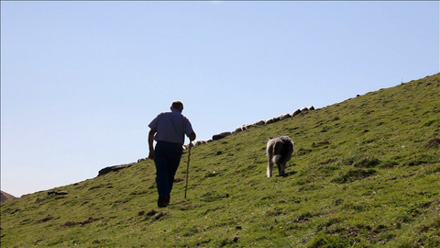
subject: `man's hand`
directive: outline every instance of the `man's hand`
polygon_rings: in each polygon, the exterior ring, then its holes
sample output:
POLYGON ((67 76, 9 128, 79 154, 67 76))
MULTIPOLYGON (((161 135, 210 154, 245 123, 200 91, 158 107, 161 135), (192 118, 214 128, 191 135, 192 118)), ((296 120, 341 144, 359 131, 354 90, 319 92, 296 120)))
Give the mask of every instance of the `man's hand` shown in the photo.
POLYGON ((190 141, 194 141, 196 139, 196 135, 194 132, 188 136, 190 140, 190 141))
POLYGON ((148 157, 150 159, 154 159, 154 150, 152 151, 150 151, 148 157))

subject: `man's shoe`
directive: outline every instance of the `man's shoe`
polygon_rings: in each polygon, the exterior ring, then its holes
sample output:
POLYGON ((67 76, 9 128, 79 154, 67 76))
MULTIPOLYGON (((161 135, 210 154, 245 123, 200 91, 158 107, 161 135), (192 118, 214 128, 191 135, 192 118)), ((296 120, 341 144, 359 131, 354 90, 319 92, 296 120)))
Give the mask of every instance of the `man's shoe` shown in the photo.
POLYGON ((169 205, 170 197, 168 196, 159 196, 158 203, 158 207, 160 208, 167 207, 169 205))

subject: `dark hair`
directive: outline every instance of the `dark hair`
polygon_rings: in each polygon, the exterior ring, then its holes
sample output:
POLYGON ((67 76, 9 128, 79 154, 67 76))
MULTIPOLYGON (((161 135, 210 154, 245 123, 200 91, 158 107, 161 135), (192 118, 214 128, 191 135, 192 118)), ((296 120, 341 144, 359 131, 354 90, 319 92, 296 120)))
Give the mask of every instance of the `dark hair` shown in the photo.
POLYGON ((183 110, 183 103, 180 101, 174 101, 171 106, 171 108, 182 110, 183 110))

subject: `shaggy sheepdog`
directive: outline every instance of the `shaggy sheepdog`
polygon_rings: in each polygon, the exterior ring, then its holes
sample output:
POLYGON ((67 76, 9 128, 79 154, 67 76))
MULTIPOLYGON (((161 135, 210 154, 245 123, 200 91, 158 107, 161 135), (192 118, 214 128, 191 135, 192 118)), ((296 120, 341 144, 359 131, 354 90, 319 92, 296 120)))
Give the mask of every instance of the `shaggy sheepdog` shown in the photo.
POLYGON ((268 158, 267 177, 272 177, 273 164, 277 164, 280 176, 285 176, 285 171, 286 163, 290 160, 294 149, 294 142, 287 136, 281 136, 274 138, 269 138, 269 141, 267 143, 267 150, 266 150, 268 158))

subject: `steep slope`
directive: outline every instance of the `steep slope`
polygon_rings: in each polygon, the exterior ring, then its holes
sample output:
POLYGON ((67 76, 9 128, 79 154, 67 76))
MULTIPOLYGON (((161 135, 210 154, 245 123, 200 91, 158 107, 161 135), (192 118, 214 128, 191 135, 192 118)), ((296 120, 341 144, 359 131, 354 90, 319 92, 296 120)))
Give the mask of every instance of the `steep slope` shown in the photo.
POLYGON ((192 149, 189 175, 188 200, 183 199, 187 153, 183 155, 169 208, 156 209, 155 169, 151 160, 143 161, 125 169, 47 192, 40 192, 1 203, 1 247, 74 247, 289 247, 440 247, 440 158, 439 149, 440 127, 440 74, 374 92, 265 126, 259 126, 192 149), (294 156, 287 169, 288 176, 266 178, 265 145, 269 136, 288 135, 295 141, 294 156))

